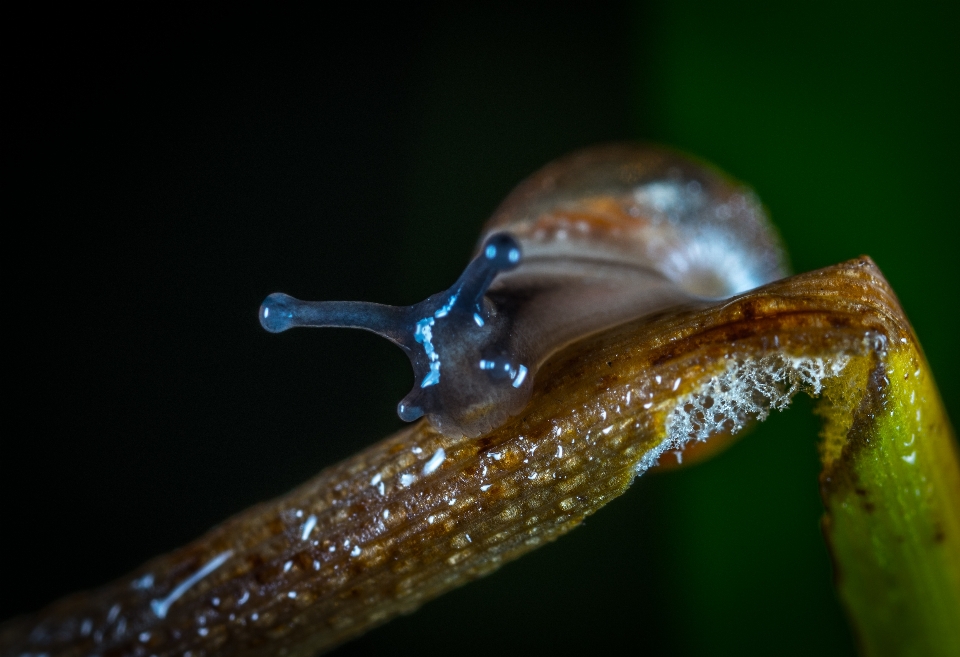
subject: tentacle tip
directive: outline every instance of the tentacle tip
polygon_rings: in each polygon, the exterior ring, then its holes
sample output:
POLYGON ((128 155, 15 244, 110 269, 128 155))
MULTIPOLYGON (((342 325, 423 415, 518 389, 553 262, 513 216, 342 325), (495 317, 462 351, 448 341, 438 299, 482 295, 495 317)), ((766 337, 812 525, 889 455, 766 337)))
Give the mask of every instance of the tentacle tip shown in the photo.
POLYGON ((508 232, 499 232, 488 237, 481 250, 482 255, 495 270, 502 271, 512 269, 519 265, 522 258, 522 252, 518 240, 508 232))
POLYGON ((259 319, 262 327, 272 333, 278 333, 293 327, 294 315, 293 303, 297 300, 283 293, 272 293, 264 300, 259 309, 259 319))
POLYGON ((397 405, 397 412, 400 419, 406 422, 411 422, 418 419, 424 415, 423 409, 417 405, 408 403, 405 399, 397 405))

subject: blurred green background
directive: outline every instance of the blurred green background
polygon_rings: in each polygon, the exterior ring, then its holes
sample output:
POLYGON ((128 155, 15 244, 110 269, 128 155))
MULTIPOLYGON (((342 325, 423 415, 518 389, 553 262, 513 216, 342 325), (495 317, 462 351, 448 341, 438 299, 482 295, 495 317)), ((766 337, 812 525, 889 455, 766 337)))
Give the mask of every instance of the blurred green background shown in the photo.
MULTIPOLYGON (((954 422, 959 417, 956 248, 960 83, 956 11, 939 5, 714 3, 696 0, 683 3, 404 8, 378 15, 358 8, 350 17, 237 15, 213 24, 167 16, 148 26, 130 18, 128 29, 79 36, 65 23, 31 25, 37 47, 13 58, 15 108, 8 157, 20 164, 8 187, 30 236, 15 245, 31 265, 14 273, 13 288, 44 320, 14 322, 11 369, 20 380, 11 423, 29 426, 20 457, 2 459, 0 477, 18 538, 0 547, 7 563, 18 563, 0 617, 33 610, 60 595, 120 576, 151 556, 186 542, 231 513, 286 490, 400 425, 393 408, 410 386, 409 367, 400 351, 368 334, 339 331, 268 336, 256 326, 255 309, 264 295, 279 289, 303 298, 340 298, 410 304, 450 285, 465 264, 484 219, 517 182, 543 164, 575 148, 609 140, 644 139, 676 146, 714 163, 757 189, 785 240, 795 271, 806 271, 867 253, 892 283, 917 330, 954 422)), ((830 561, 820 533, 816 421, 804 397, 706 465, 647 477, 568 536, 341 648, 336 655, 400 652, 471 655, 634 650, 653 655, 850 655, 856 646, 832 589, 830 561)))

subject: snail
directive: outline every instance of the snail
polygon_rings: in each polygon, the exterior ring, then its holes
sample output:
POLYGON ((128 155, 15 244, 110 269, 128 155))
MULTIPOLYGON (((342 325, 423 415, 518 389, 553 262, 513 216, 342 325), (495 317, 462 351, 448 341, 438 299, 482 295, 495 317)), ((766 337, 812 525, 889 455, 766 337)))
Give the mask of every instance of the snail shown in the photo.
POLYGON ((710 167, 673 151, 648 145, 618 144, 587 149, 556 160, 524 181, 503 201, 484 228, 473 258, 453 287, 407 308, 365 302, 301 301, 281 293, 269 294, 259 309, 260 322, 267 331, 280 332, 297 326, 361 328, 379 334, 401 347, 413 365, 415 384, 397 407, 400 418, 409 422, 425 415, 437 430, 449 436, 475 436, 499 426, 522 410, 529 398, 538 369, 550 356, 572 342, 624 322, 678 306, 729 297, 785 276, 788 270, 778 237, 753 192, 710 167))

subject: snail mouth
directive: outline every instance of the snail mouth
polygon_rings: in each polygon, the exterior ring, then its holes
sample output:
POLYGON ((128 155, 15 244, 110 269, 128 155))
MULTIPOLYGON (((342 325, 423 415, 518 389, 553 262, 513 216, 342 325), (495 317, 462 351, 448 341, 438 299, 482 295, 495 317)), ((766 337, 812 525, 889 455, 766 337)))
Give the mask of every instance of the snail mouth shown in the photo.
POLYGON ((486 400, 459 407, 455 416, 451 413, 427 412, 427 418, 437 431, 450 438, 461 437, 465 439, 473 439, 486 434, 504 425, 513 416, 517 415, 526 407, 530 394, 516 396, 515 400, 486 400))

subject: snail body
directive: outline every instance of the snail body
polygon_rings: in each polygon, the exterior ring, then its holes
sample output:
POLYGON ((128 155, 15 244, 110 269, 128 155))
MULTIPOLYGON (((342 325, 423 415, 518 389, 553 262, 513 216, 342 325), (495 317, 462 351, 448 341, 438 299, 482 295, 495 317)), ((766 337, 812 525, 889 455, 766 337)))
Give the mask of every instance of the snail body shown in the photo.
POLYGON ((400 346, 409 356, 415 375, 415 387, 398 405, 398 415, 408 422, 425 415, 442 434, 474 436, 494 428, 522 410, 530 396, 537 369, 550 355, 574 341, 620 323, 682 305, 728 297, 787 275, 781 243, 752 192, 712 169, 669 150, 648 146, 623 144, 588 149, 554 161, 519 185, 503 202, 485 226, 473 259, 453 287, 408 308, 360 302, 304 302, 280 293, 269 295, 259 309, 262 327, 275 333, 297 326, 353 327, 373 331, 400 346))

